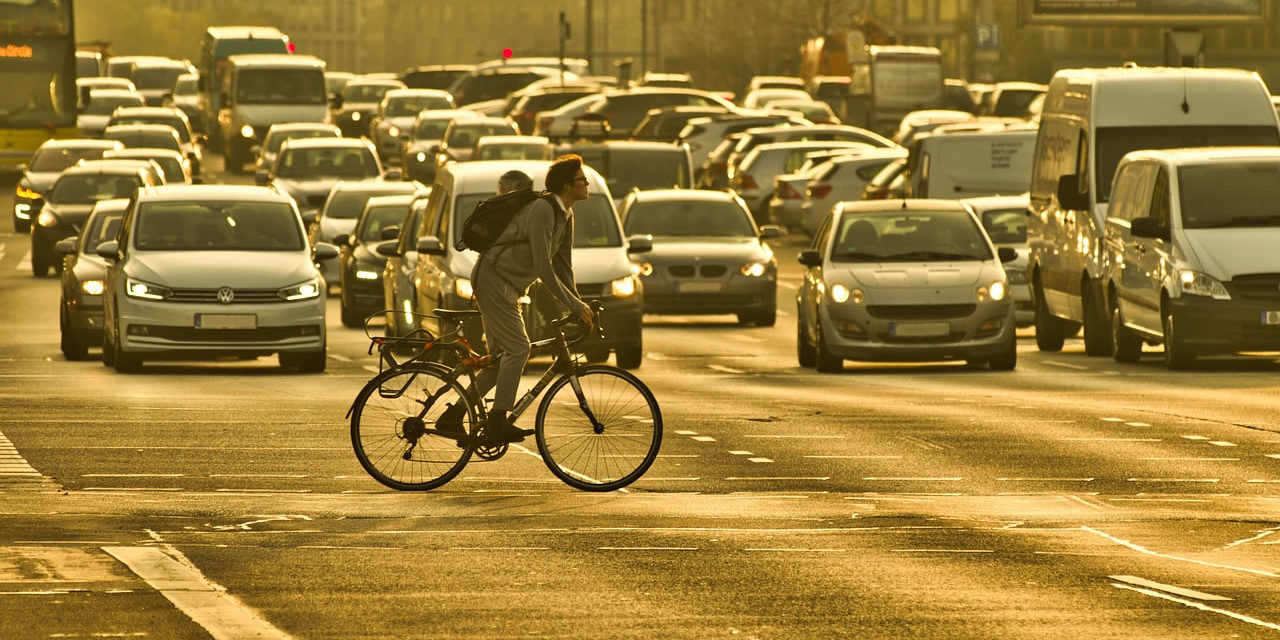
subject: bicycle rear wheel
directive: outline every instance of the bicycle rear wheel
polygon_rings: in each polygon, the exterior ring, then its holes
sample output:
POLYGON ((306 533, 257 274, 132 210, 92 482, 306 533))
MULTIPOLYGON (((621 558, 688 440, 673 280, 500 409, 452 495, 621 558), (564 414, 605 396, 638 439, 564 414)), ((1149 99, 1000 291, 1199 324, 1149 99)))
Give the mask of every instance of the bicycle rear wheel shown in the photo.
POLYGON ((399 369, 385 371, 369 381, 356 398, 351 415, 351 439, 356 456, 366 471, 381 484, 402 491, 429 490, 442 486, 462 471, 474 451, 475 441, 470 436, 461 442, 436 430, 436 422, 447 407, 461 402, 466 409, 462 424, 465 432, 474 435, 476 413, 463 387, 456 381, 447 381, 449 370, 437 365, 418 363, 399 369))
POLYGON ((656 459, 661 444, 662 419, 659 407, 651 391, 631 373, 608 365, 591 365, 579 368, 576 374, 563 376, 553 382, 543 398, 536 416, 536 441, 541 456, 552 473, 570 486, 587 491, 611 491, 627 486, 642 476, 656 459), (573 383, 576 378, 580 394, 573 383))

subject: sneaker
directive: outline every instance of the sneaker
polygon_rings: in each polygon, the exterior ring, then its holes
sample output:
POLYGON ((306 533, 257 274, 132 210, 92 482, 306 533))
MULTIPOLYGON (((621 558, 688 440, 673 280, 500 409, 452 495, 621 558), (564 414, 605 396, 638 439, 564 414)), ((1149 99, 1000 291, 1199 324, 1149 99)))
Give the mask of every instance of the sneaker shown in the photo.
POLYGON ((435 429, 443 435, 454 439, 459 440, 467 436, 466 432, 463 426, 463 421, 465 414, 465 406, 461 403, 457 404, 451 404, 447 406, 435 423, 435 429))
POLYGON ((526 437, 534 434, 534 430, 518 428, 511 424, 505 411, 496 411, 488 416, 485 420, 481 422, 482 432, 484 439, 495 442, 505 442, 510 443, 523 441, 526 437))

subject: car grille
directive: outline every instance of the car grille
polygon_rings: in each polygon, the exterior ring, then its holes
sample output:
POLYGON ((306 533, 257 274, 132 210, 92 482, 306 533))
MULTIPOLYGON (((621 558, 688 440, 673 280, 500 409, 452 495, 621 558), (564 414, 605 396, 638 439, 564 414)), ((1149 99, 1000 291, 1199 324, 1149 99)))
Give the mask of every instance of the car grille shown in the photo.
POLYGON ((1230 282, 1225 284, 1232 295, 1243 300, 1264 301, 1280 301, 1280 274, 1251 274, 1234 277, 1230 282))
POLYGON ((962 341, 965 337, 964 332, 953 332, 947 335, 941 336, 915 337, 895 336, 884 332, 878 334, 878 338, 884 343, 889 344, 916 344, 920 345, 953 343, 962 341))
POLYGON ((262 342, 278 341, 295 338, 319 336, 319 327, 314 325, 283 327, 263 327, 255 329, 203 329, 187 327, 144 325, 130 325, 129 330, 130 335, 159 338, 179 342, 217 343, 262 342))
POLYGON ((976 309, 976 304, 955 304, 951 305, 867 305, 867 313, 877 319, 902 320, 947 319, 965 318, 974 313, 976 309))
MULTIPOLYGON (((234 296, 231 304, 238 303, 273 303, 284 302, 275 289, 233 289, 234 296)), ((219 303, 218 296, 218 289, 174 289, 171 296, 167 300, 173 302, 200 303, 219 303)))
POLYGON ((698 275, 705 278, 716 278, 721 277, 727 273, 728 268, 723 265, 702 265, 700 269, 694 265, 673 265, 668 267, 668 273, 672 276, 678 278, 683 278, 694 277, 698 275))

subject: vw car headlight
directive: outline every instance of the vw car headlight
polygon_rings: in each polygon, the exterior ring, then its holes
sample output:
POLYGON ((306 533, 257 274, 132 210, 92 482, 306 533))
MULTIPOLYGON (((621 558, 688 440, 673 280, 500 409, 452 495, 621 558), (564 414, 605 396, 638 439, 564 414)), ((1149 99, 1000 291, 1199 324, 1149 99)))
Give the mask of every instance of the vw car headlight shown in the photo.
POLYGON ((168 288, 131 278, 128 278, 126 282, 126 292, 129 297, 141 299, 158 300, 162 300, 166 299, 172 295, 172 291, 168 288))
POLYGON ((1205 273, 1187 270, 1179 272, 1179 281, 1182 293, 1186 294, 1210 297, 1216 300, 1230 300, 1231 296, 1225 287, 1220 281, 1205 273))
POLYGON ((248 125, 243 125, 240 130, 241 135, 246 138, 250 138, 254 137, 254 130, 252 126, 248 125))
POLYGON ((742 275, 750 277, 761 277, 767 272, 767 265, 762 262, 750 262, 743 265, 740 269, 742 275))
POLYGON ((636 282, 634 276, 629 275, 616 279, 611 282, 611 291, 613 296, 618 297, 630 297, 636 293, 636 282))
POLYGON ((287 301, 292 301, 312 299, 319 297, 321 290, 318 278, 314 278, 305 282, 288 287, 282 288, 276 294, 287 301))
POLYGON ((101 280, 86 280, 81 283, 80 288, 83 293, 89 295, 101 295, 104 291, 104 282, 101 280))
POLYGON ((455 293, 461 298, 469 300, 473 297, 474 293, 471 281, 466 278, 456 278, 454 285, 455 293))

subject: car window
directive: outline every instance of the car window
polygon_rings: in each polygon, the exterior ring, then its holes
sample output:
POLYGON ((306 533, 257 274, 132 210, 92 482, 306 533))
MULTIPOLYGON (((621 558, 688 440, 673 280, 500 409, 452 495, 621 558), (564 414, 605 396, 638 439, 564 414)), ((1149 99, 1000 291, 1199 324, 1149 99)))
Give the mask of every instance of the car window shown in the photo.
POLYGON ((966 211, 930 211, 909 210, 868 213, 848 214, 841 217, 832 242, 830 259, 837 262, 897 262, 990 260, 991 254, 985 238, 966 211))
POLYGON ((419 120, 414 130, 413 135, 415 139, 437 140, 442 139, 451 119, 435 118, 419 120))
POLYGON ((390 100, 387 106, 386 117, 414 117, 422 110, 449 109, 453 107, 448 98, 441 96, 415 96, 390 100))
POLYGON ((408 211, 408 207, 404 205, 395 205, 393 206, 381 206, 369 209, 362 219, 362 227, 358 235, 361 242, 368 243, 377 243, 382 241, 382 230, 391 227, 399 227, 404 224, 408 211))
POLYGON ((1181 215, 1184 227, 1189 229, 1238 226, 1245 227, 1280 226, 1280 214, 1275 206, 1280 198, 1280 164, 1273 162, 1251 162, 1180 167, 1178 171, 1181 215), (1221 205, 1225 202, 1232 203, 1228 208, 1221 205))
POLYGON ((137 212, 133 243, 137 250, 174 251, 224 250, 245 251, 300 251, 307 245, 297 215, 290 205, 278 202, 219 201, 215 202, 154 202, 141 204, 137 212))
POLYGON ((110 115, 116 109, 122 107, 131 107, 144 106, 145 103, 144 98, 139 95, 137 96, 116 96, 104 97, 106 96, 91 97, 90 101, 82 113, 88 115, 110 115))
POLYGON ((367 149, 361 148, 298 148, 284 151, 277 162, 276 173, 279 177, 336 176, 347 178, 371 178, 379 175, 377 163, 367 149))
POLYGON ((384 95, 390 90, 398 87, 391 85, 369 84, 355 84, 349 83, 342 89, 342 97, 345 102, 357 102, 361 103, 376 102, 380 102, 384 95))
POLYGON ((993 243, 1001 244, 1018 243, 1025 242, 1027 238, 1026 227, 1026 210, 1021 208, 986 210, 982 214, 982 223, 993 243))
POLYGON ((551 156, 551 149, 549 145, 531 144, 496 144, 482 146, 478 149, 476 160, 549 160, 551 156))
POLYGON ((645 190, 675 188, 691 188, 687 158, 681 149, 677 151, 631 150, 616 148, 588 149, 580 150, 585 163, 598 171, 605 177, 611 193, 621 197, 635 189, 645 190))
POLYGON ((749 213, 735 202, 658 201, 654 202, 637 202, 629 209, 625 225, 625 235, 728 237, 755 237, 755 231, 751 224, 749 213))
POLYGON ((455 126, 449 133, 445 141, 448 146, 468 148, 474 146, 481 137, 493 135, 515 135, 519 132, 512 126, 506 125, 480 124, 482 125, 473 125, 455 126))
POLYGON ((325 104, 327 100, 323 72, 317 69, 243 69, 238 74, 236 80, 236 101, 245 104, 325 104))
POLYGON ((55 148, 41 149, 31 160, 28 170, 32 172, 59 172, 73 165, 81 159, 97 159, 102 157, 105 149, 99 148, 55 148))
POLYGON ((1124 155, 1134 150, 1216 146, 1271 146, 1280 145, 1280 131, 1276 126, 1228 125, 1204 126, 1132 127, 1099 128, 1097 134, 1097 156, 1095 182, 1097 186, 1095 197, 1099 203, 1109 201, 1111 186, 1117 166, 1124 155))
POLYGON ((123 211, 103 212, 95 217, 91 226, 87 229, 80 250, 82 254, 89 255, 94 254, 98 245, 104 242, 115 240, 121 223, 123 211))
POLYGON ((55 184, 49 196, 50 202, 56 204, 91 204, 100 200, 131 197, 142 183, 138 177, 133 175, 89 174, 73 174, 61 176, 55 184))
POLYGON ((177 117, 163 116, 125 116, 123 117, 113 117, 108 125, 142 124, 161 124, 170 126, 178 134, 179 138, 182 142, 190 142, 190 132, 186 122, 177 117))

